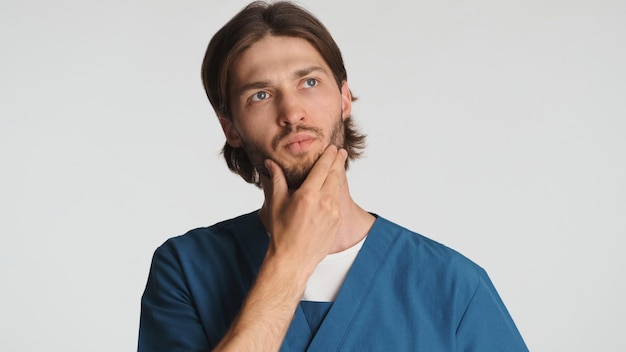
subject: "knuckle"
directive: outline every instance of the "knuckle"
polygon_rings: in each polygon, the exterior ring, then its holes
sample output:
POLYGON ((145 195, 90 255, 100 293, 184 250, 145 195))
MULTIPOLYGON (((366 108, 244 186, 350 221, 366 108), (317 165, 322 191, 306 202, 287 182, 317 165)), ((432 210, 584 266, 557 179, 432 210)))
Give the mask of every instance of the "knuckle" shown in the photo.
POLYGON ((331 214, 339 211, 339 208, 337 203, 335 199, 334 198, 329 196, 326 196, 321 198, 319 202, 320 206, 321 207, 325 210, 331 213, 331 214))
POLYGON ((298 194, 298 199, 303 202, 310 203, 314 203, 317 197, 317 192, 314 191, 309 189, 301 189, 299 193, 298 194))

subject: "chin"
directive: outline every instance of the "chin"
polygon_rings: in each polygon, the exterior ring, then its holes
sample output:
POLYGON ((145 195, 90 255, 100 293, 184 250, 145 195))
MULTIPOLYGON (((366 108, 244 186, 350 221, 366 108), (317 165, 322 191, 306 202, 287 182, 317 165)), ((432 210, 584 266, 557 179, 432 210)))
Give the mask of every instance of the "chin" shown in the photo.
POLYGON ((311 170, 321 155, 319 152, 312 160, 308 160, 305 162, 301 162, 295 165, 292 165, 288 167, 281 166, 289 189, 294 190, 299 188, 308 176, 311 170))

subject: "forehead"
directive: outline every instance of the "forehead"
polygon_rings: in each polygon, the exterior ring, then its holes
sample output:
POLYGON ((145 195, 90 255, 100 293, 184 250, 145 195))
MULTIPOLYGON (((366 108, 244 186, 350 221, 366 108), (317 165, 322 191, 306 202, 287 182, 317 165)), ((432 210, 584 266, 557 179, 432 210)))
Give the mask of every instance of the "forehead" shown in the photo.
POLYGON ((307 66, 317 66, 322 67, 329 75, 331 73, 330 69, 321 55, 307 40, 295 37, 279 36, 274 36, 268 35, 256 42, 240 54, 234 61, 230 69, 231 82, 233 87, 251 81, 276 79, 284 75, 288 75, 307 66))

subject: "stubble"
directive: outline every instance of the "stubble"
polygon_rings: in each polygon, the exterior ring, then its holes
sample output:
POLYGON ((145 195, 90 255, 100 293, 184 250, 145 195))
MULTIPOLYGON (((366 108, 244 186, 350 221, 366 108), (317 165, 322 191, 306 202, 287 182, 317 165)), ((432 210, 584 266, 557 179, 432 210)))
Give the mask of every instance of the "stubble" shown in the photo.
MULTIPOLYGON (((310 171, 321 155, 324 150, 320 150, 311 160, 305 160, 306 156, 302 156, 302 161, 293 165, 287 166, 278 163, 284 174, 288 188, 291 191, 298 189, 306 179, 310 171)), ((264 164, 265 159, 271 159, 270 154, 263 148, 257 144, 244 141, 243 148, 255 169, 260 175, 272 178, 264 164)), ((279 135, 274 138, 272 142, 272 147, 276 152, 281 141, 298 132, 308 132, 313 134, 319 139, 324 140, 324 136, 322 130, 318 128, 300 125, 286 129, 279 135)), ((344 144, 344 122, 340 115, 331 131, 328 145, 332 144, 339 148, 343 148, 344 144)))

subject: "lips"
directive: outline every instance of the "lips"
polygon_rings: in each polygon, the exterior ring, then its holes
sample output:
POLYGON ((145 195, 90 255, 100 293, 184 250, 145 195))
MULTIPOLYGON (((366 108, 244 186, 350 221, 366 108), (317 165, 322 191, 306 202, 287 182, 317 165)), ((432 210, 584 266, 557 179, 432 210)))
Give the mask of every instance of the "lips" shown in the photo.
POLYGON ((304 133, 298 133, 286 139, 285 144, 287 146, 294 143, 299 143, 314 139, 317 137, 304 133))
POLYGON ((315 141, 316 137, 309 134, 303 133, 297 133, 297 134, 290 136, 284 140, 283 146, 287 149, 293 153, 301 153, 305 152, 309 145, 315 141))

